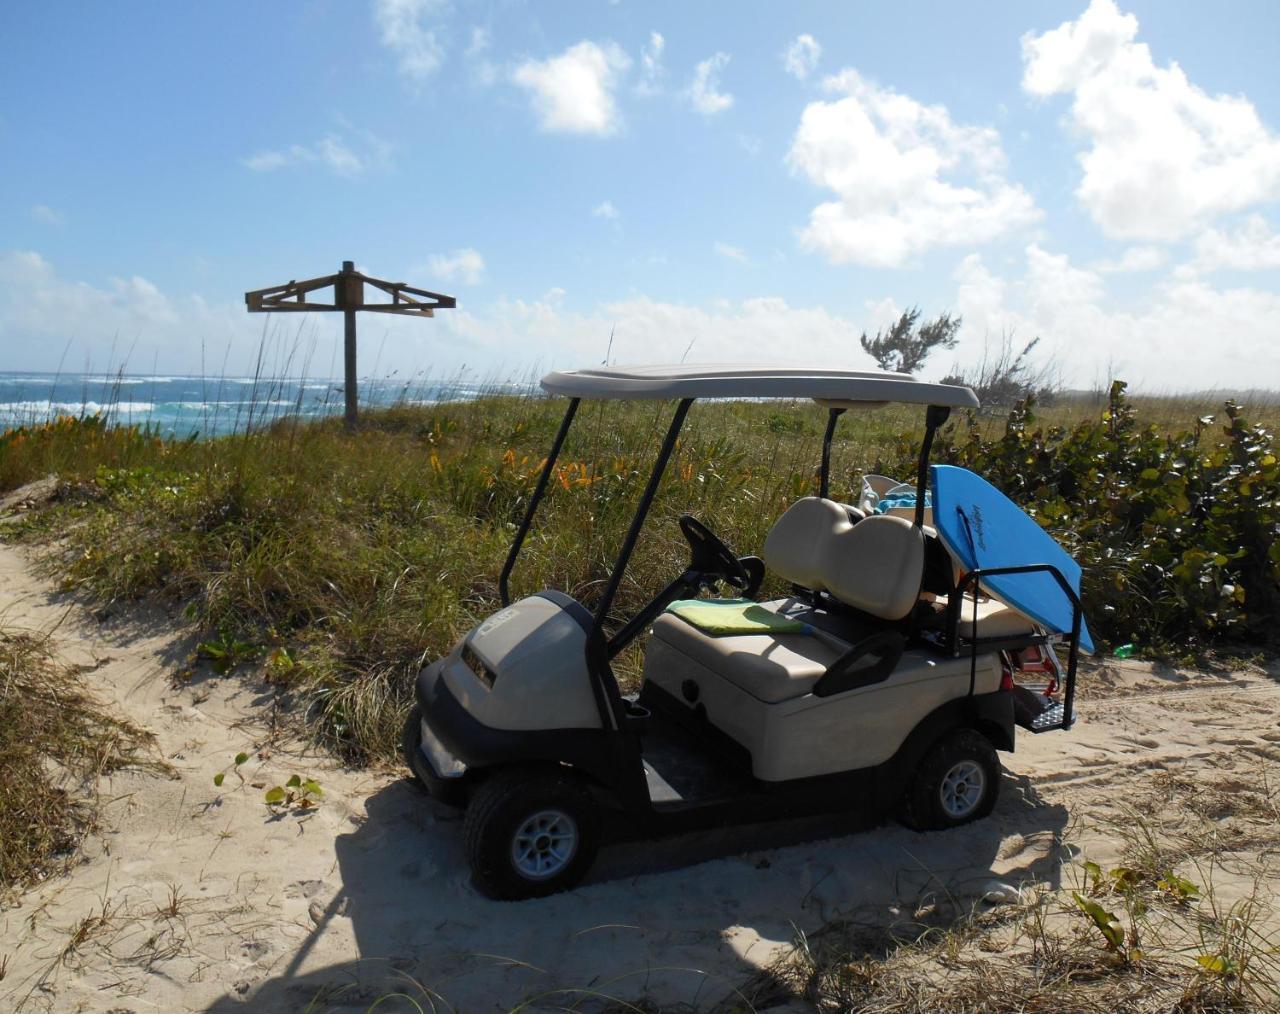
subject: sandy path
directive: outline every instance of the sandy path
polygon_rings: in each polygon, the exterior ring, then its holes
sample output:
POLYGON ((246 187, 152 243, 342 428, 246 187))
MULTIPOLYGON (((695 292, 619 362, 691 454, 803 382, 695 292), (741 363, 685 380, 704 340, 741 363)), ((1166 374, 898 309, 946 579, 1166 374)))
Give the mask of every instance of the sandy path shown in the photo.
MULTIPOLYGON (((215 678, 174 689, 169 676, 191 648, 161 616, 100 621, 34 577, 18 549, 0 545, 0 613, 6 626, 51 629, 69 662, 102 663, 88 679, 127 716, 155 733, 159 750, 175 769, 174 780, 123 772, 103 783, 103 835, 87 843, 85 859, 72 873, 29 892, 19 906, 0 913, 0 961, 8 954, 0 1007, 36 1010, 302 1010, 320 994, 319 1010, 361 1010, 386 992, 434 990, 444 1009, 496 1012, 534 995, 553 1006, 604 994, 710 1006, 803 930, 853 910, 886 913, 932 895, 963 900, 1033 876, 1056 884, 1066 851, 1059 846, 1070 823, 1114 810, 1156 769, 1217 777, 1280 745, 1280 684, 1263 672, 1218 677, 1128 664, 1101 674, 1080 702, 1081 723, 1068 735, 1023 736, 1007 767, 1001 802, 992 818, 956 832, 921 836, 895 826, 860 832, 830 821, 701 835, 658 844, 617 846, 604 850, 590 882, 571 894, 515 905, 486 901, 467 885, 458 816, 433 804, 396 773, 353 772, 297 747, 273 745, 242 768, 248 781, 275 785, 296 772, 317 777, 325 789, 324 804, 307 816, 273 817, 261 803, 261 790, 211 780, 241 750, 253 752, 270 740, 266 689, 245 678, 215 678)), ((1104 863, 1114 844, 1095 839, 1085 846, 1104 863)), ((414 1009, 390 1001, 377 1010, 414 1009)))

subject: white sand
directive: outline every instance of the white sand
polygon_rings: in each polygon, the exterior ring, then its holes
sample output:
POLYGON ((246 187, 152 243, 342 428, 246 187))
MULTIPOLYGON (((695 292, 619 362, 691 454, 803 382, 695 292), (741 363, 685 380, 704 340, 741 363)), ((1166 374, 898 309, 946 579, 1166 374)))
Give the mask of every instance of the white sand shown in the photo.
MULTIPOLYGON (((250 783, 277 784, 294 772, 316 776, 326 790, 323 805, 306 817, 271 815, 260 793, 229 774, 220 791, 211 780, 241 750, 253 752, 270 740, 264 687, 245 677, 212 678, 175 689, 169 678, 191 647, 163 615, 144 612, 102 622, 34 577, 19 550, 0 545, 0 619, 6 627, 52 629, 67 661, 102 664, 86 679, 124 714, 152 732, 176 779, 124 772, 103 781, 103 834, 86 842, 84 860, 69 875, 46 882, 0 915, 0 961, 9 960, 0 988, 0 1010, 364 1010, 379 995, 399 988, 421 999, 425 985, 458 1011, 499 1011, 529 997, 545 997, 533 1009, 587 1000, 591 994, 710 1006, 775 956, 797 932, 850 912, 886 918, 931 896, 955 904, 1033 877, 1056 885, 1069 852, 1058 845, 1069 824, 1120 804, 1154 769, 1206 774, 1237 768, 1280 742, 1280 684, 1262 672, 1219 677, 1126 664, 1098 676, 1107 693, 1081 700, 1081 722, 1070 734, 1022 735, 1007 767, 999 808, 990 819, 950 833, 919 835, 895 825, 854 833, 828 820, 606 848, 587 884, 567 895, 516 904, 485 901, 468 886, 457 814, 432 803, 398 772, 351 771, 313 753, 273 745, 241 769, 250 783), (87 939, 66 954, 69 937, 89 918, 87 939)), ((1098 839, 1085 845, 1104 864, 1118 846, 1098 839)), ((378 1011, 415 1009, 388 1001, 378 1011)))

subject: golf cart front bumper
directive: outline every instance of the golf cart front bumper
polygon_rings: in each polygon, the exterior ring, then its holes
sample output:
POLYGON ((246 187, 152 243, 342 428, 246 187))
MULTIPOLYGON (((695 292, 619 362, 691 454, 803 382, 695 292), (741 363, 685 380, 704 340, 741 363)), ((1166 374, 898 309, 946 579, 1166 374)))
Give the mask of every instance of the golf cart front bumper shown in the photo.
POLYGON ((567 765, 582 770, 604 784, 613 781, 617 773, 617 758, 610 737, 601 729, 562 728, 527 730, 495 728, 478 721, 450 689, 443 673, 448 657, 421 669, 415 685, 415 693, 422 712, 422 753, 442 778, 458 778, 488 769, 537 762, 567 765))

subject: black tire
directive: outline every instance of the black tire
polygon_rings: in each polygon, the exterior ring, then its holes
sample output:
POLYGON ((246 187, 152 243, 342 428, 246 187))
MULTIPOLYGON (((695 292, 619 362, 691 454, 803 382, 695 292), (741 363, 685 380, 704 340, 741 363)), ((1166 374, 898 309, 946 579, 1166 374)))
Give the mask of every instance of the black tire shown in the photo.
POLYGON ((466 814, 464 829, 466 853, 476 887, 486 896, 499 900, 518 900, 549 895, 573 887, 587 872, 598 850, 600 821, 595 804, 579 780, 570 775, 549 771, 529 773, 499 773, 482 783, 475 792, 466 814), (524 831, 526 870, 517 865, 517 837, 524 831), (539 856, 545 856, 545 872, 531 875, 526 867, 539 864, 539 856), (575 837, 571 848, 563 843, 570 830, 575 837), (545 814, 558 815, 549 824, 545 814), (547 846, 538 845, 545 838, 547 846))
POLYGON ((967 728, 953 731, 941 738, 926 754, 911 777, 900 809, 900 818, 905 825, 920 831, 948 829, 972 822, 990 814, 998 798, 1001 773, 1001 766, 993 744, 980 732, 967 728))
POLYGON ((444 779, 437 776, 421 753, 421 729, 422 711, 420 705, 415 705, 410 711, 402 732, 401 745, 403 757, 415 781, 434 799, 446 805, 460 808, 466 804, 466 791, 465 778, 444 779))

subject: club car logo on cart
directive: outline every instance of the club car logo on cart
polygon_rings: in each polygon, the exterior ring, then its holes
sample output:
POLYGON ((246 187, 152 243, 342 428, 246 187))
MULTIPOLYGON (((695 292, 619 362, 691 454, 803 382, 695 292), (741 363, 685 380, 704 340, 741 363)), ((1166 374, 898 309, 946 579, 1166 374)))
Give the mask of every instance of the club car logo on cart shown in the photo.
POLYGON ((513 607, 509 607, 495 614, 479 626, 476 631, 476 637, 484 637, 491 633, 499 627, 516 617, 518 611, 513 607))

